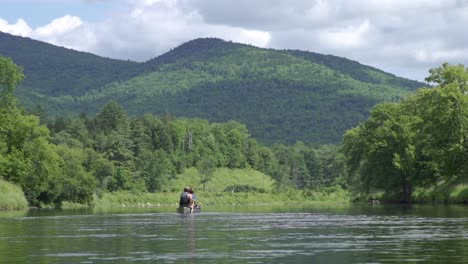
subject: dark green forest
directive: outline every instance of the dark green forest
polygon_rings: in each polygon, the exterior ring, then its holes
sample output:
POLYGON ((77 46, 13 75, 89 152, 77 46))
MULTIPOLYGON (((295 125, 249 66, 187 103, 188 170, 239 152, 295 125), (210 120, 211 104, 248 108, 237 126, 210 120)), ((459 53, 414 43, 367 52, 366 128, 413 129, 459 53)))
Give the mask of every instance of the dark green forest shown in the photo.
POLYGON ((278 143, 291 145, 300 140, 308 144, 335 144, 340 142, 345 131, 368 118, 370 109, 380 101, 397 102, 423 85, 344 58, 303 51, 265 49, 211 38, 199 39, 187 42, 160 56, 142 63, 110 59, 59 47, 25 38, 0 33, 0 54, 13 59, 15 63, 24 68, 25 79, 14 92, 23 107, 32 112, 43 112, 51 118, 73 118, 82 113, 92 116, 96 115, 104 105, 113 100, 123 107, 130 116, 135 117, 149 113, 159 116, 169 113, 178 117, 206 119, 210 122, 228 122, 233 119, 245 125, 254 139, 269 146, 278 143))
POLYGON ((141 66, 137 62, 116 60, 101 57, 88 53, 76 51, 59 47, 46 43, 27 38, 20 37, 0 32, 0 54, 6 57, 12 58, 16 64, 22 66, 26 77, 21 84, 29 92, 38 96, 73 96, 80 95, 88 91, 111 82, 124 80, 136 76, 142 72, 141 66))
POLYGON ((250 136, 246 126, 234 121, 223 123, 212 123, 202 119, 177 118, 169 114, 158 116, 147 114, 136 117, 130 117, 122 106, 113 100, 103 106, 95 116, 80 115, 70 118, 48 118, 43 114, 32 114, 23 109, 14 95, 14 90, 23 78, 22 69, 14 64, 12 60, 0 56, 0 85, 1 89, 0 120, 0 178, 21 186, 30 204, 34 206, 54 205, 59 206, 65 201, 92 205, 94 194, 124 190, 143 192, 177 191, 168 186, 168 180, 183 172, 187 168, 195 167, 205 176, 204 181, 208 181, 215 168, 251 168, 263 172, 276 180, 278 189, 291 188, 303 189, 339 185, 343 185, 343 169, 344 159, 339 155, 337 146, 323 146, 319 148, 313 148, 299 142, 292 146, 277 144, 271 147, 264 146, 250 136))

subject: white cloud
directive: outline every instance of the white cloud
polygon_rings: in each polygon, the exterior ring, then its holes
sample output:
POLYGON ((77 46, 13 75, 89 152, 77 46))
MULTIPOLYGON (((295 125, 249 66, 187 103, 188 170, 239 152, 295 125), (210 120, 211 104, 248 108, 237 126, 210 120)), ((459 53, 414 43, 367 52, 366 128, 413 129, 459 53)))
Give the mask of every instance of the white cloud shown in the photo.
POLYGON ((0 31, 15 35, 22 36, 27 36, 33 31, 23 19, 18 19, 18 21, 14 24, 9 24, 8 21, 4 20, 0 18, 0 31))
POLYGON ((261 46, 267 46, 270 39, 269 33, 261 30, 253 30, 232 26, 206 23, 196 9, 184 8, 184 1, 176 0, 142 0, 138 4, 133 6, 129 11, 110 18, 99 24, 95 24, 91 29, 95 36, 97 37, 95 47, 88 50, 106 56, 124 59, 135 59, 141 61, 146 60, 170 50, 184 42, 199 37, 218 37, 229 40, 261 46))
POLYGON ((63 34, 83 24, 83 22, 79 17, 67 15, 66 16, 59 18, 55 19, 50 23, 44 26, 40 27, 35 30, 35 34, 40 37, 48 37, 50 36, 63 34))
POLYGON ((320 33, 319 37, 321 41, 324 45, 329 46, 333 48, 350 48, 359 47, 366 44, 367 35, 370 30, 370 21, 366 20, 357 26, 348 26, 344 28, 332 29, 329 31, 325 31, 320 33))
POLYGON ((427 62, 431 63, 443 61, 450 61, 454 62, 460 60, 467 60, 468 58, 468 48, 462 48, 460 49, 445 50, 441 49, 435 50, 427 49, 423 49, 415 51, 415 58, 420 61, 423 62, 427 62))
POLYGON ((330 15, 332 11, 329 2, 324 0, 316 0, 314 5, 310 7, 305 9, 305 15, 303 16, 310 18, 310 20, 321 21, 326 20, 330 15))
POLYGON ((52 20, 50 23, 44 26, 37 28, 29 34, 33 38, 39 39, 53 44, 59 44, 57 45, 63 44, 63 37, 67 37, 66 35, 71 32, 74 33, 73 30, 77 28, 83 24, 83 22, 80 18, 75 16, 65 15, 65 16, 52 20))

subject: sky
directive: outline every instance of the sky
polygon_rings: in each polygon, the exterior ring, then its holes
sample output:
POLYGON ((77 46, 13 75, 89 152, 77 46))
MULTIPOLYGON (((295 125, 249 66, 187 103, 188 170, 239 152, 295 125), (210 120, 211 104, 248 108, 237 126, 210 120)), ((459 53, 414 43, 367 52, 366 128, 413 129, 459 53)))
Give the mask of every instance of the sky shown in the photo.
POLYGON ((0 0, 0 31, 111 58, 140 61, 145 61, 160 55, 187 41, 201 37, 215 37, 236 42, 251 44, 260 47, 279 49, 296 49, 334 55, 358 61, 405 78, 423 81, 430 68, 439 67, 443 62, 468 65, 468 0, 184 0, 0 0))

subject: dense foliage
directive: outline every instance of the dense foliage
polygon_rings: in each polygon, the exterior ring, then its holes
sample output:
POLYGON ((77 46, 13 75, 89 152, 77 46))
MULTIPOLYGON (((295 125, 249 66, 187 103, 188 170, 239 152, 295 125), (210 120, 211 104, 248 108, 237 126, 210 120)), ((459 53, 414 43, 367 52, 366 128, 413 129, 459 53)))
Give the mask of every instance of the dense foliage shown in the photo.
POLYGON ((298 143, 293 146, 275 145, 271 148, 264 146, 250 136, 246 127, 238 122, 212 123, 202 119, 194 119, 176 118, 170 115, 159 117, 149 114, 138 117, 129 117, 122 107, 114 101, 104 106, 94 118, 89 118, 84 115, 76 118, 66 119, 59 118, 49 123, 53 143, 59 146, 64 145, 82 153, 81 162, 85 170, 95 176, 97 192, 104 191, 133 190, 146 192, 177 191, 181 186, 171 186, 169 182, 187 169, 194 167, 201 173, 203 187, 211 178, 216 168, 242 169, 249 168, 260 171, 272 177, 277 183, 277 189, 292 188, 304 189, 343 184, 344 159, 337 154, 338 150, 336 146, 325 146, 314 148, 298 143))
POLYGON ((103 105, 114 99, 132 115, 140 116, 148 112, 158 116, 169 112, 178 116, 203 118, 213 122, 225 122, 233 120, 246 124, 253 137, 265 144, 271 145, 280 142, 293 145, 296 141, 319 144, 340 142, 343 132, 367 118, 372 107, 380 101, 398 101, 423 84, 394 76, 357 62, 333 56, 301 51, 284 51, 261 48, 209 38, 190 41, 156 58, 143 63, 113 60, 57 47, 32 40, 0 33, 0 54, 11 57, 25 69, 26 77, 24 84, 17 91, 17 95, 29 110, 35 110, 37 104, 50 115, 63 116, 75 116, 82 112, 92 115, 96 114, 103 105))
POLYGON ((13 184, 0 179, 0 208, 10 210, 20 209, 24 209, 28 207, 28 203, 23 192, 21 188, 13 184))
MULTIPOLYGON (((169 182, 188 168, 196 168, 202 176, 202 181, 204 185, 210 181, 216 168, 252 168, 271 176, 277 183, 277 188, 296 188, 303 189, 342 184, 343 168, 343 159, 335 156, 337 149, 331 146, 312 148, 300 143, 293 146, 277 145, 271 148, 264 146, 250 136, 245 125, 234 121, 223 123, 210 123, 206 120, 178 118, 167 114, 160 117, 150 114, 130 118, 123 107, 114 101, 105 104, 95 116, 89 117, 84 114, 71 118, 59 118, 50 120, 44 115, 30 115, 20 108, 13 94, 15 88, 22 78, 22 69, 18 67, 9 59, 0 56, 0 85, 1 89, 0 122, 0 178, 21 186, 30 204, 36 206, 51 204, 59 205, 66 201, 85 204, 93 204, 93 194, 123 190, 141 192, 178 191, 182 186, 171 186, 169 182)), ((237 184, 251 190, 259 186, 249 186, 249 182, 237 184)))
POLYGON ((135 62, 116 60, 101 57, 88 53, 67 49, 31 39, 11 35, 6 33, 0 32, 0 55, 12 58, 15 63, 23 67, 26 76, 23 85, 19 92, 25 93, 31 96, 57 96, 80 95, 90 90, 114 81, 124 80, 137 75, 143 72, 142 66, 135 62))
POLYGON ((464 179, 468 173, 468 70, 462 65, 453 65, 445 64, 440 67, 430 70, 430 76, 425 80, 435 83, 436 87, 431 89, 427 88, 421 89, 400 103, 386 103, 378 105, 372 112, 371 117, 364 123, 348 131, 345 136, 343 149, 346 157, 346 162, 353 179, 353 185, 357 191, 369 193, 383 191, 395 200, 407 202, 411 200, 414 190, 419 187, 428 188, 442 182, 464 179))

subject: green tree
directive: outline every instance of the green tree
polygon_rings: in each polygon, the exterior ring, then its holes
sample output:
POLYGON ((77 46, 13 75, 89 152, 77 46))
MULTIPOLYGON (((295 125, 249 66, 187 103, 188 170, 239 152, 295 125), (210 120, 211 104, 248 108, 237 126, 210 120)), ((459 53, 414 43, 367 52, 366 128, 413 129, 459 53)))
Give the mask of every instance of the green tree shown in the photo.
POLYGON ((35 116, 27 115, 18 107, 13 93, 16 86, 23 77, 22 70, 10 60, 0 56, 0 85, 2 89, 0 97, 1 102, 0 107, 0 177, 17 184, 21 186, 30 204, 35 205, 42 203, 53 203, 59 195, 62 189, 59 179, 59 171, 60 158, 55 151, 52 145, 48 143, 49 136, 49 132, 47 128, 39 124, 39 119, 35 116))
POLYGON ((415 170, 416 155, 415 154, 415 142, 417 134, 414 128, 420 121, 420 119, 406 115, 397 104, 387 104, 379 104, 372 112, 371 116, 367 122, 355 129, 350 130, 345 134, 344 141, 344 151, 347 158, 347 163, 351 173, 358 177, 353 181, 360 186, 359 190, 369 193, 381 190, 398 193, 398 199, 404 202, 409 202, 414 188, 418 183, 416 180, 418 175, 415 170))
POLYGON ((463 175, 463 171, 466 167, 468 143, 468 95, 462 90, 457 82, 429 89, 421 89, 416 95, 409 98, 404 104, 405 109, 412 112, 424 121, 419 126, 418 146, 421 163, 420 165, 425 171, 425 175, 443 175, 447 177, 458 176, 463 175))
POLYGON ((161 191, 167 183, 174 175, 174 169, 166 153, 162 150, 155 150, 157 151, 148 152, 144 153, 141 158, 141 173, 146 185, 148 191, 151 192, 161 191))
POLYGON ((115 167, 111 160, 106 159, 103 155, 90 148, 86 148, 84 151, 86 157, 83 163, 84 168, 93 176, 96 181, 97 186, 100 190, 104 190, 111 189, 107 185, 110 181, 111 183, 115 172, 115 167))
POLYGON ((455 85, 459 87, 462 92, 468 92, 468 69, 466 69, 464 65, 458 64, 460 65, 451 65, 445 62, 442 66, 435 68, 429 70, 430 75, 424 79, 428 82, 437 84, 438 86, 455 85))
POLYGON ((115 101, 111 101, 102 108, 100 112, 96 116, 94 121, 94 125, 99 132, 108 133, 114 131, 124 132, 128 132, 129 124, 128 118, 127 114, 121 105, 120 105, 115 101))
POLYGON ((321 168, 317 153, 314 149, 310 148, 308 148, 303 150, 304 161, 309 175, 307 176, 308 180, 305 184, 305 187, 309 188, 322 186, 321 185, 321 181, 324 180, 324 179, 320 173, 321 168))
POLYGON ((11 59, 6 57, 0 56, 0 87, 2 96, 7 95, 12 95, 17 85, 22 81, 24 77, 23 73, 23 69, 15 64, 11 59))
POLYGON ((291 166, 293 158, 293 153, 290 147, 282 144, 277 144, 272 147, 272 151, 276 160, 278 161, 277 165, 272 175, 271 175, 276 182, 278 190, 284 189, 293 185, 291 177, 291 166))
POLYGON ((173 143, 171 135, 169 129, 168 125, 152 115, 145 115, 143 119, 145 127, 145 132, 149 140, 150 145, 152 148, 152 150, 163 150, 169 153, 173 150, 173 143))
POLYGON ((6 109, 0 106, 0 154, 1 158, 0 171, 0 176, 21 186, 29 202, 34 205, 38 205, 40 201, 47 203, 53 202, 60 191, 60 185, 53 185, 58 176, 60 158, 55 152, 52 146, 48 141, 49 134, 46 127, 39 125, 39 121, 37 117, 28 115, 23 115, 19 109, 14 108, 6 109))
POLYGON ((310 186, 312 179, 305 159, 305 155, 307 148, 303 142, 297 142, 292 148, 292 155, 291 164, 290 177, 296 188, 303 189, 310 186))
POLYGON ((86 155, 82 149, 70 148, 65 145, 59 145, 57 148, 57 152, 62 159, 60 166, 62 175, 61 180, 62 190, 60 194, 54 202, 57 205, 61 205, 62 201, 67 201, 84 204, 92 205, 93 201, 93 195, 95 188, 95 180, 91 174, 87 172, 83 164, 87 158, 86 155))
POLYGON ((355 128, 350 130, 345 134, 343 148, 348 169, 354 180, 353 186, 362 191, 371 192, 375 190, 382 190, 388 193, 396 193, 401 200, 406 202, 410 201, 412 193, 415 187, 426 187, 434 184, 443 179, 452 179, 466 174, 466 168, 468 148, 467 141, 468 133, 468 97, 466 93, 467 71, 462 65, 454 66, 445 64, 438 68, 430 70, 430 76, 426 79, 439 85, 431 89, 423 89, 397 104, 380 104, 373 110, 370 118, 364 123, 355 128))
MULTIPOLYGON (((347 181, 345 163, 345 158, 338 145, 323 145, 313 150, 316 153, 319 164, 319 178, 324 179, 325 183, 331 186, 335 185, 339 185, 344 188, 348 188, 347 181)), ((315 171, 311 172, 311 176, 315 174, 315 171)))
POLYGON ((259 154, 260 150, 259 150, 261 146, 260 145, 256 140, 252 139, 248 139, 245 144, 244 153, 243 153, 245 157, 248 164, 253 168, 260 170, 261 166, 261 157, 259 154))
POLYGON ((82 143, 84 147, 91 147, 93 143, 88 128, 87 129, 86 119, 79 117, 80 118, 76 118, 70 119, 67 123, 65 128, 63 129, 67 132, 74 138, 78 140, 82 143))
POLYGON ((205 191, 207 190, 206 185, 211 179, 214 172, 216 168, 216 165, 214 159, 210 156, 206 156, 199 162, 198 169, 199 171, 202 176, 202 178, 201 182, 203 185, 203 190, 205 191))

